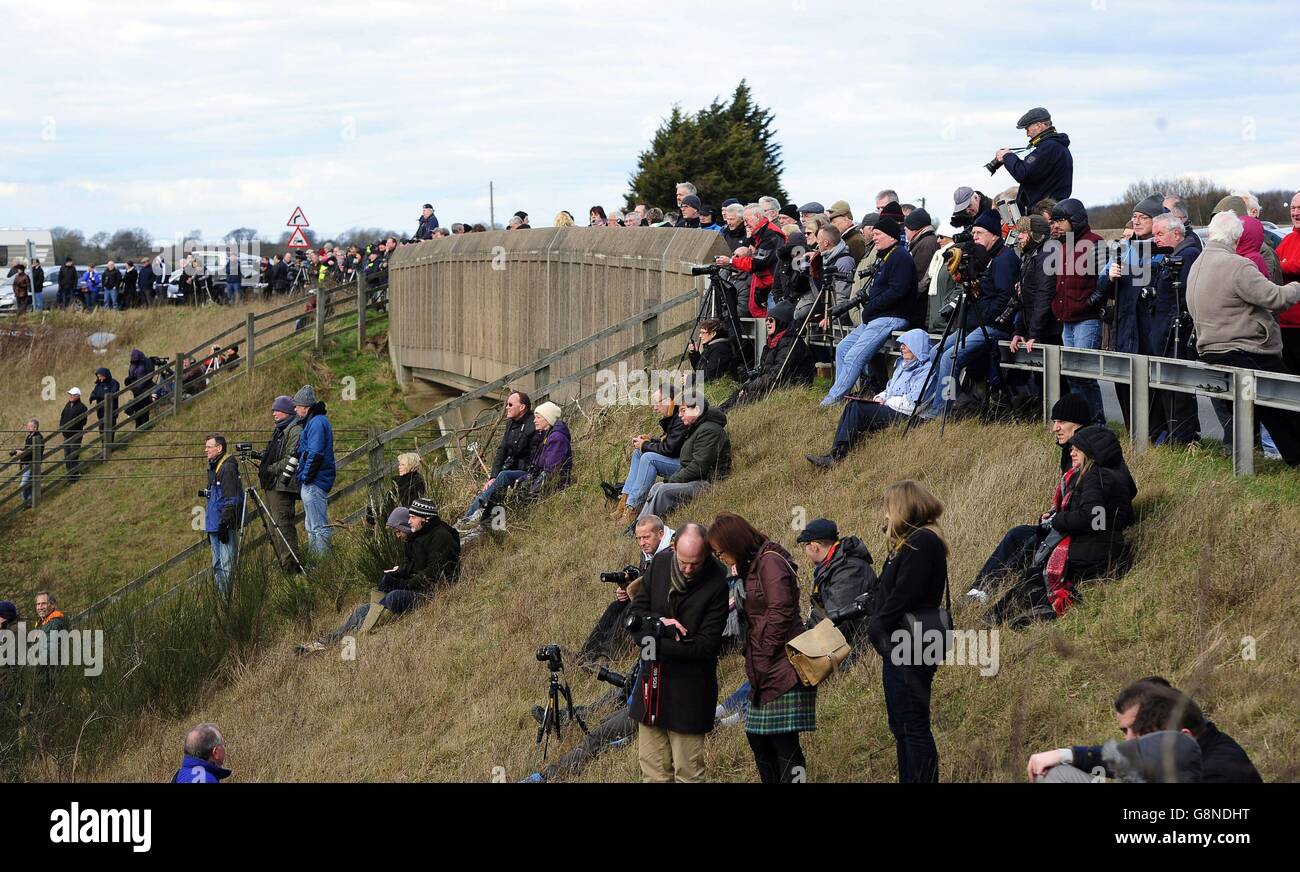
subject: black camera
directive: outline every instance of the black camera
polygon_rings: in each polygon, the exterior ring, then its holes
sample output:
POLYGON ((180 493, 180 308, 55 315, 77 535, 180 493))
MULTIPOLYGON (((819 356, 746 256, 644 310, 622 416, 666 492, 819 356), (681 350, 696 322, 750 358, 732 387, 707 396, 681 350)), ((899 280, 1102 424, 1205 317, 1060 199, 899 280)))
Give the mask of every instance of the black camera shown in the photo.
POLYGON ((1157 294, 1157 290, 1155 285, 1146 285, 1141 288, 1139 294, 1140 301, 1147 302, 1154 300, 1157 294))
POLYGON ((640 577, 640 571, 636 566, 628 565, 621 570, 613 572, 602 572, 600 575, 600 581, 604 583, 610 583, 618 585, 620 587, 625 587, 633 581, 640 577))
POLYGON ((715 264, 710 265, 691 265, 691 276, 710 275, 717 275, 721 268, 715 264))
POLYGON ((626 689, 628 682, 628 676, 612 671, 603 666, 598 668, 597 679, 610 684, 621 689, 626 689))
POLYGON ((660 619, 631 613, 624 621, 624 627, 629 633, 652 637, 657 639, 665 636, 665 628, 660 619))
POLYGON ((873 593, 869 591, 861 594, 848 605, 841 609, 827 613, 827 617, 837 626, 863 618, 871 615, 873 611, 873 593))
POLYGON ((829 317, 833 319, 842 317, 855 308, 865 305, 869 297, 867 290, 863 290, 853 297, 832 307, 829 311, 829 317))
POLYGON ((995 158, 985 164, 984 167, 992 176, 1004 165, 1002 161, 995 158))
POLYGON ((553 672, 563 671, 562 654, 560 646, 556 644, 551 644, 542 647, 537 650, 535 656, 537 661, 547 663, 549 669, 553 672))
POLYGON ((210 488, 205 488, 198 491, 197 494, 200 499, 209 499, 211 494, 210 488))

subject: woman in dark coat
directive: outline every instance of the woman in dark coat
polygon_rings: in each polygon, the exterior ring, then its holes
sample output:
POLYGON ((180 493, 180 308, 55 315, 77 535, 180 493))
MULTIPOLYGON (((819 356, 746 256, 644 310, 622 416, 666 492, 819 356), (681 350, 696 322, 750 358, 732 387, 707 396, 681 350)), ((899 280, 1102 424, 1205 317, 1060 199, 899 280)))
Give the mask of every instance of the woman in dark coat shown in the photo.
POLYGON ((699 340, 690 342, 688 346, 688 354, 693 370, 702 373, 705 384, 734 374, 734 352, 729 337, 720 321, 713 319, 707 319, 700 322, 699 340))
POLYGON ((149 409, 152 402, 151 396, 156 387, 155 366, 152 360, 139 349, 134 349, 131 353, 126 386, 132 391, 133 400, 126 408, 126 414, 135 421, 137 429, 148 423, 150 415, 149 409))
POLYGON ((886 537, 889 555, 882 570, 876 597, 876 610, 868 624, 867 634, 883 661, 882 676, 889 726, 895 738, 899 783, 938 782, 938 754, 930 725, 930 690, 938 663, 912 662, 916 649, 905 619, 906 614, 940 606, 947 583, 947 546, 936 525, 944 506, 930 491, 915 481, 906 480, 887 487, 884 494, 886 537))
POLYGON ((788 783, 805 779, 805 758, 800 745, 799 732, 815 730, 816 688, 803 685, 786 655, 785 645, 804 631, 799 612, 800 597, 797 573, 788 552, 738 515, 723 512, 711 524, 708 535, 710 546, 722 561, 744 579, 744 609, 746 624, 744 651, 746 673, 750 686, 750 705, 744 726, 762 783, 788 783))

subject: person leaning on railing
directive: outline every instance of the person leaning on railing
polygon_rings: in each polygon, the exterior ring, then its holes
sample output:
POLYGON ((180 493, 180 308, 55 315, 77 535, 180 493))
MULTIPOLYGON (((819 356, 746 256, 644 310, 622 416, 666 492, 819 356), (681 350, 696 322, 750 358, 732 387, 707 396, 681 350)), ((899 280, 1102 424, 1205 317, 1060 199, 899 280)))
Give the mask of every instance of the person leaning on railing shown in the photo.
MULTIPOLYGON (((1187 305, 1195 326, 1197 351, 1203 362, 1216 365, 1285 373, 1280 327, 1275 315, 1300 301, 1300 281, 1279 286, 1269 281, 1250 261, 1236 253, 1236 246, 1243 232, 1242 222, 1234 212, 1226 211, 1214 216, 1208 228, 1208 241, 1188 276, 1186 292, 1187 305)), ((1256 407, 1257 420, 1267 428, 1284 460, 1291 466, 1300 465, 1300 414, 1260 405, 1256 407)))

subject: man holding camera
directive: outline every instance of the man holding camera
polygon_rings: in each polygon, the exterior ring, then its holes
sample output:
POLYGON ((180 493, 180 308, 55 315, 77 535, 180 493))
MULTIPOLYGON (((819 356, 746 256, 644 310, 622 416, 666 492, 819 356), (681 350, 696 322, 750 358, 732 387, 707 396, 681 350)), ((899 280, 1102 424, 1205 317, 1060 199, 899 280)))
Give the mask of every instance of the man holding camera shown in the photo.
POLYGON ((877 353, 893 331, 906 329, 916 307, 916 270, 913 260, 897 246, 903 231, 899 221, 892 217, 882 215, 871 231, 877 258, 874 278, 864 297, 860 294, 832 311, 819 325, 823 330, 829 327, 831 318, 842 315, 846 306, 862 305, 861 323, 835 346, 835 380, 829 392, 821 402, 822 407, 831 406, 843 399, 854 386, 873 355, 877 353))
POLYGON ((204 522, 212 553, 213 578, 219 592, 224 594, 228 591, 232 572, 236 559, 237 544, 236 533, 239 527, 243 493, 238 464, 229 456, 224 435, 212 434, 206 438, 204 449, 208 464, 208 488, 199 494, 207 500, 204 522))
POLYGON ((752 203, 744 207, 743 214, 747 235, 744 245, 736 249, 731 256, 717 256, 714 263, 750 275, 748 302, 749 317, 765 318, 769 298, 772 292, 779 248, 785 239, 784 234, 770 222, 759 205, 752 203))
POLYGON ((587 659, 602 656, 613 658, 625 652, 627 638, 621 631, 627 609, 654 557, 670 546, 674 531, 666 526, 660 516, 648 514, 637 520, 634 530, 636 539, 641 550, 638 567, 628 566, 618 572, 601 574, 601 581, 615 583, 614 600, 609 604, 581 649, 580 656, 587 659))
POLYGON ((1055 130, 1047 109, 1037 106, 1025 113, 1017 123, 1017 129, 1023 129, 1029 140, 1030 153, 1022 157, 1006 147, 997 151, 990 165, 1002 165, 1019 184, 1016 202, 1021 216, 1028 215, 1033 205, 1048 197, 1058 201, 1069 198, 1072 192, 1073 163, 1068 136, 1055 130))
POLYGON ((725 568, 710 552, 704 528, 692 523, 682 528, 672 549, 657 554, 628 609, 628 628, 641 649, 642 667, 632 694, 630 715, 638 724, 638 756, 644 782, 704 782, 704 737, 713 727, 718 699, 717 663, 728 612, 728 591, 725 568))
POLYGON ((841 538, 835 521, 819 518, 809 523, 796 539, 814 566, 813 583, 810 595, 810 611, 805 627, 810 630, 827 618, 837 625, 855 650, 840 668, 847 666, 867 644, 865 634, 877 581, 872 558, 864 543, 858 538, 852 536, 841 538))
POLYGON ((264 450, 251 455, 259 463, 258 475, 272 523, 278 532, 271 540, 282 569, 286 572, 298 571, 299 565, 295 557, 299 549, 294 520, 294 509, 300 486, 295 475, 298 464, 298 453, 302 430, 302 425, 295 411, 292 398, 282 394, 273 401, 271 413, 275 423, 275 428, 264 450))
MULTIPOLYGON (((1116 246, 1115 254, 1099 277, 1098 288, 1108 298, 1114 301, 1114 319, 1113 350, 1130 354, 1158 355, 1160 351, 1150 341, 1155 308, 1155 258, 1153 232, 1153 217, 1165 213, 1163 193, 1155 193, 1134 205, 1131 222, 1133 236, 1116 246)), ((1130 393, 1120 389, 1118 396, 1126 427, 1130 420, 1130 393)))
MULTIPOLYGON (((975 255, 974 269, 979 269, 978 291, 973 300, 968 301, 966 323, 957 325, 944 344, 941 353, 938 376, 931 388, 933 396, 927 418, 937 417, 943 413, 946 402, 957 398, 957 376, 963 368, 980 363, 989 363, 991 355, 997 354, 999 340, 1010 340, 1015 311, 1013 307, 1015 285, 1020 276, 1020 260, 1001 237, 1001 223, 997 212, 988 210, 978 216, 971 231, 975 255)), ((1000 380, 1000 369, 991 365, 988 369, 990 381, 1000 380)))
MULTIPOLYGON (((1185 293, 1191 270, 1202 249, 1194 233, 1188 238, 1183 220, 1178 214, 1170 212, 1156 216, 1152 223, 1156 254, 1163 254, 1163 260, 1158 269, 1153 316, 1150 325, 1149 343, 1158 355, 1179 360, 1196 360, 1196 354, 1192 346, 1193 324, 1187 309, 1185 293)), ((1199 417, 1195 395, 1182 392, 1157 390, 1151 393, 1150 431, 1152 444, 1175 443, 1185 445, 1199 440, 1199 417)))

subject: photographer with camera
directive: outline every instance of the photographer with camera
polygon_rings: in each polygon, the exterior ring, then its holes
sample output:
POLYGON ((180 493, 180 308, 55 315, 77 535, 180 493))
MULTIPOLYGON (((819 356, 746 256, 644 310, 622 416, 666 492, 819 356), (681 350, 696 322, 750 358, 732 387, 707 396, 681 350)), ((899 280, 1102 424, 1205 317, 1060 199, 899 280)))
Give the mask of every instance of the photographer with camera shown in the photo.
POLYGON ((781 385, 812 383, 814 371, 814 361, 807 345, 797 331, 793 322, 794 308, 790 302, 782 302, 772 307, 766 318, 767 339, 762 358, 756 370, 752 371, 737 391, 721 404, 718 411, 725 412, 738 405, 760 401, 772 390, 781 385))
MULTIPOLYGON (((856 262, 839 230, 831 223, 818 229, 816 240, 817 258, 819 265, 817 284, 821 292, 820 296, 827 309, 841 307, 849 301, 855 274, 856 262)), ((812 308, 815 297, 804 295, 805 299, 787 298, 797 306, 794 315, 796 325, 803 324, 812 308)))
POLYGON ((853 646, 853 652, 839 667, 846 670, 856 660, 867 643, 866 631, 878 582, 871 554, 860 538, 852 536, 841 537, 834 521, 822 517, 809 523, 796 539, 813 565, 813 584, 810 594, 810 611, 804 627, 811 630, 823 620, 829 619, 838 626, 848 642, 853 646))
POLYGON ((957 325, 940 350, 938 375, 931 387, 933 397, 927 418, 937 417, 943 414, 946 403, 956 400, 959 392, 958 377, 961 370, 975 365, 988 376, 990 391, 1002 382, 997 341, 1010 339, 1016 313, 1014 291, 1020 272, 1020 260, 1002 239, 999 214, 989 209, 978 216, 971 231, 972 243, 964 243, 963 259, 971 259, 970 272, 978 275, 978 282, 968 289, 973 297, 966 307, 966 323, 957 325))
MULTIPOLYGON (((1156 292, 1156 269, 1153 230, 1153 217, 1165 213, 1163 193, 1155 193, 1134 205, 1131 222, 1132 237, 1117 244, 1098 280, 1097 287, 1114 305, 1114 330, 1112 334, 1112 350, 1130 354, 1157 355, 1161 352, 1151 341, 1156 292)), ((1126 427, 1130 421, 1130 392, 1122 389, 1117 392, 1126 427)))
POLYGON ((653 438, 648 434, 639 434, 631 438, 632 454, 628 472, 617 504, 610 516, 625 526, 637 517, 643 498, 659 476, 669 477, 681 467, 680 454, 689 431, 679 412, 675 386, 669 384, 655 390, 652 395, 653 407, 659 415, 660 438, 653 438))
MULTIPOLYGON (((1272 283, 1250 261, 1235 252, 1243 231, 1242 221, 1230 211, 1215 215, 1209 226, 1208 241, 1188 277, 1185 298, 1195 326, 1197 351, 1201 360, 1210 364, 1275 372, 1288 372, 1283 360, 1283 345, 1277 315, 1300 301, 1300 281, 1280 286, 1272 283)), ((1256 417, 1271 435, 1284 461, 1291 466, 1300 465, 1300 414, 1256 405, 1256 417)))
POLYGON ((956 229, 967 229, 971 227, 976 217, 989 210, 996 210, 992 199, 985 194, 977 191, 972 188, 963 186, 956 189, 954 193, 954 211, 949 221, 956 229))
POLYGON ((226 440, 223 435, 213 434, 205 439, 204 450, 208 466, 208 487, 199 495, 207 500, 204 517, 204 528, 209 540, 212 556, 213 578, 219 593, 226 594, 229 589, 232 573, 237 557, 237 539, 243 503, 243 490, 237 462, 228 453, 226 440))
POLYGON ((893 331, 906 329, 916 307, 915 299, 917 284, 914 261, 897 246, 903 231, 899 222, 888 216, 882 216, 871 230, 876 258, 875 273, 870 285, 851 299, 832 308, 819 327, 828 330, 831 318, 841 317, 856 307, 862 306, 861 323, 838 343, 835 350, 835 382, 821 403, 822 407, 828 407, 842 400, 856 384, 870 360, 889 338, 893 331))
POLYGON ((297 572, 298 564, 294 557, 298 552, 298 542, 295 522, 295 502, 299 495, 300 485, 296 476, 299 446, 303 428, 301 420, 297 417, 292 398, 282 394, 274 399, 271 409, 274 425, 273 433, 263 451, 251 453, 252 459, 258 463, 258 478, 264 494, 264 501, 269 511, 271 523, 279 533, 270 537, 281 568, 286 572, 297 572), (284 547, 286 542, 292 553, 285 552, 284 547))
POLYGON ((1072 192, 1073 164, 1069 137, 1055 130, 1049 113, 1045 108, 1037 107, 1026 112, 1017 122, 1017 129, 1023 129, 1029 141, 1029 154, 1020 157, 1015 150, 1005 148, 999 149, 987 167, 994 174, 998 167, 1004 167, 1019 185, 1016 202, 1021 217, 1028 215, 1033 205, 1048 197, 1059 201, 1070 197, 1072 192))
POLYGON ((437 218, 434 213, 434 207, 429 203, 425 203, 422 208, 422 212, 417 224, 417 228, 413 237, 416 240, 427 240, 433 238, 433 231, 440 226, 437 218))
POLYGON ((786 654, 786 644, 804 631, 799 614, 799 588, 796 568, 787 551, 737 514, 721 513, 708 528, 709 547, 734 574, 743 579, 743 605, 746 628, 744 644, 745 671, 750 687, 750 704, 745 719, 746 736, 762 783, 787 783, 805 780, 804 759, 798 733, 815 731, 816 688, 803 684, 786 654))
POLYGON ((761 318, 765 316, 772 292, 779 248, 785 241, 785 234, 769 221, 758 203, 750 203, 743 208, 743 216, 747 234, 744 244, 733 251, 732 256, 717 256, 714 263, 720 267, 726 267, 750 276, 747 307, 750 317, 761 318))
MULTIPOLYGON (((1185 291, 1191 270, 1202 250, 1200 244, 1189 241, 1181 216, 1165 212, 1153 219, 1153 232, 1157 254, 1162 255, 1162 261, 1158 268, 1156 290, 1149 342, 1159 356, 1182 360, 1195 360, 1194 329, 1191 317, 1187 310, 1185 291)), ((1152 444, 1187 444, 1199 441, 1200 433, 1197 401, 1194 395, 1176 391, 1152 390, 1150 400, 1150 435, 1152 444)))
POLYGON ((312 385, 304 385, 292 398, 295 413, 302 422, 303 430, 299 441, 297 479, 305 516, 304 522, 309 548, 318 555, 328 552, 330 533, 327 514, 329 493, 335 481, 336 472, 332 423, 328 420, 325 402, 319 401, 312 385))
POLYGON ((900 359, 884 389, 872 398, 848 398, 841 413, 830 455, 805 454, 806 459, 816 467, 828 468, 843 460, 863 437, 893 425, 905 423, 920 401, 932 360, 931 338, 923 329, 914 328, 899 338, 900 359))
POLYGON ((691 366, 694 371, 703 375, 703 380, 698 386, 732 375, 735 369, 733 348, 724 324, 716 319, 704 319, 700 321, 698 340, 693 340, 688 344, 687 351, 691 366))
POLYGON ((656 555, 628 609, 627 629, 641 649, 641 668, 631 695, 630 715, 638 724, 638 757, 644 782, 704 782, 704 737, 713 728, 718 697, 717 662, 728 611, 727 571, 711 553, 705 529, 697 524, 688 524, 681 529, 672 548, 656 555))
POLYGON ((625 566, 621 571, 600 573, 600 581, 615 584, 614 598, 600 618, 581 649, 579 657, 591 659, 603 656, 613 659, 626 653, 628 638, 622 629, 628 606, 641 584, 641 580, 648 570, 651 562, 656 555, 670 546, 674 531, 666 526, 660 516, 649 514, 637 520, 634 531, 640 551, 638 566, 625 566))

